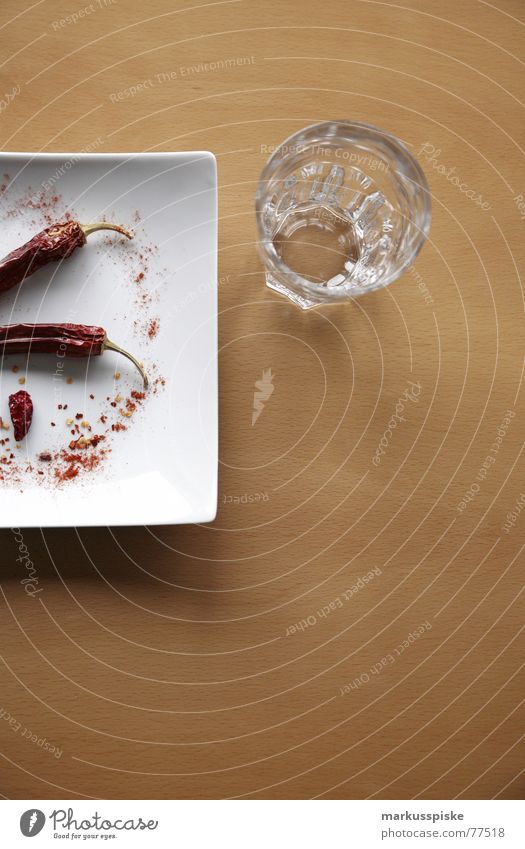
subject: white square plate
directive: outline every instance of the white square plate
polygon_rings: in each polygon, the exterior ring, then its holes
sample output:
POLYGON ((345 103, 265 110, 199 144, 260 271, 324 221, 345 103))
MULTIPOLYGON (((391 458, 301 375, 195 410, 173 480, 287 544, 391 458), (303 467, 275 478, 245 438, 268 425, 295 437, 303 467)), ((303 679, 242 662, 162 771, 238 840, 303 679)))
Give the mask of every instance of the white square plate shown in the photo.
POLYGON ((107 219, 134 231, 132 242, 108 231, 91 234, 86 244, 63 262, 46 266, 17 287, 0 295, 0 324, 67 322, 105 327, 109 338, 144 362, 152 386, 131 418, 119 413, 132 390, 142 390, 140 376, 130 362, 112 351, 88 360, 59 360, 55 354, 0 357, 0 417, 9 422, 8 395, 21 389, 20 376, 35 402, 32 428, 19 449, 14 448, 13 428, 0 434, 11 441, 0 450, 12 464, 0 461, 0 523, 1 527, 135 525, 211 521, 216 516, 218 447, 217 326, 217 184, 215 156, 207 152, 132 154, 0 154, 0 256, 4 256, 52 221, 63 220, 66 213, 83 223, 107 219), (80 470, 76 477, 62 483, 55 474, 65 463, 56 459, 73 438, 66 420, 78 413, 103 440, 106 457, 94 471, 80 470), (52 463, 38 460, 40 452, 51 452, 52 463), (110 426, 118 421, 128 429, 114 432, 110 426))

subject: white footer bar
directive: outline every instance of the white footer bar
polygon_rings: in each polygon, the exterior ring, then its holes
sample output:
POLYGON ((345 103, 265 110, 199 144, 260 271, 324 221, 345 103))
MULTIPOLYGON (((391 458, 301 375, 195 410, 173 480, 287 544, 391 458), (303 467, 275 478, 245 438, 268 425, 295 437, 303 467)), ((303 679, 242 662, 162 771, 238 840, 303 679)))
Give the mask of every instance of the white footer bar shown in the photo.
POLYGON ((182 849, 278 849, 323 849, 330 844, 339 849, 364 849, 380 847, 392 849, 426 846, 430 848, 463 846, 508 849, 525 847, 524 807, 522 802, 509 800, 473 801, 401 801, 397 800, 301 801, 246 800, 206 801, 107 800, 93 801, 7 800, 0 802, 0 831, 4 847, 32 846, 37 847, 83 845, 126 847, 176 847, 182 849), (28 839, 33 837, 36 843, 28 844, 28 839))

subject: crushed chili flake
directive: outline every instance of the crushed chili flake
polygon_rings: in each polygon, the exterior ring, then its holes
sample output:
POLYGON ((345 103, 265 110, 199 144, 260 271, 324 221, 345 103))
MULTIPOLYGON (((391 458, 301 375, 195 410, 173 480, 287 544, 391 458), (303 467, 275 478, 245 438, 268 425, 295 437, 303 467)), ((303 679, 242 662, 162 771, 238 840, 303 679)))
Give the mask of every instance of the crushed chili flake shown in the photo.
POLYGON ((105 436, 103 435, 94 434, 93 436, 89 437, 82 435, 77 440, 72 440, 69 444, 69 448, 72 450, 79 448, 84 449, 90 447, 96 448, 101 441, 105 440, 105 436))
POLYGON ((42 461, 49 462, 52 460, 52 456, 50 452, 42 452, 38 455, 38 459, 42 461))
POLYGON ((27 217, 27 213, 34 213, 30 223, 33 225, 44 222, 49 225, 63 217, 65 214, 65 206, 60 195, 56 193, 50 194, 45 191, 35 191, 30 184, 24 193, 20 196, 13 198, 13 205, 7 211, 8 217, 13 218, 23 215, 27 217))
POLYGON ((57 469, 55 471, 55 475, 58 480, 63 481, 70 480, 76 477, 79 473, 79 469, 74 463, 70 463, 65 470, 57 469))
POLYGON ((160 320, 157 318, 150 320, 147 330, 147 334, 150 339, 154 339, 157 335, 159 331, 160 325, 160 320))
POLYGON ((166 382, 165 378, 161 377, 158 377, 153 381, 152 386, 153 390, 153 394, 157 394, 160 389, 165 387, 166 382))
POLYGON ((61 451, 61 459, 71 464, 77 471, 81 468, 86 471, 90 471, 98 467, 108 452, 102 449, 97 452, 86 452, 82 454, 72 453, 72 454, 65 451, 61 451))
POLYGON ((114 432, 118 432, 127 430, 127 426, 120 422, 116 422, 111 425, 111 430, 114 432))

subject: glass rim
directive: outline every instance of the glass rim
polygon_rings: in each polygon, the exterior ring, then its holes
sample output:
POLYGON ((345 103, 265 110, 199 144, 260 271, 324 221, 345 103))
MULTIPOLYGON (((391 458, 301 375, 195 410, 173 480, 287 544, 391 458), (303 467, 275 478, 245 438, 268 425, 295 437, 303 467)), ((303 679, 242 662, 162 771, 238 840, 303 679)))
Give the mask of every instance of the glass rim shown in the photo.
MULTIPOLYGON (((266 161, 260 176, 259 182, 264 182, 263 178, 267 175, 271 176, 280 161, 294 154, 282 149, 293 147, 290 143, 302 137, 314 135, 314 131, 320 131, 324 134, 327 129, 335 127, 334 138, 341 137, 348 141, 357 141, 354 134, 345 135, 344 130, 363 131, 362 139, 369 139, 374 142, 380 141, 390 148, 390 152, 397 157, 401 157, 420 179, 413 181, 424 190, 428 192, 428 185, 423 169, 414 155, 400 139, 388 131, 370 123, 346 120, 329 120, 308 125, 293 133, 280 143, 266 161)), ((331 138, 326 136, 318 143, 321 147, 324 140, 328 146, 332 142, 331 138)), ((305 143, 305 149, 311 146, 313 139, 307 139, 305 143)))

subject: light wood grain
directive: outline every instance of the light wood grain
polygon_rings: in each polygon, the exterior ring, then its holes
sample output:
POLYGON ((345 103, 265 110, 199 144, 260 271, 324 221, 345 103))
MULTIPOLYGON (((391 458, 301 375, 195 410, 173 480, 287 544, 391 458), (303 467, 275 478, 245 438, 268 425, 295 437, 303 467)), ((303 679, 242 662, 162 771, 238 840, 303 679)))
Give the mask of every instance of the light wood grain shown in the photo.
POLYGON ((520 0, 375 2, 246 0, 214 3, 120 0, 111 4, 4 0, 1 8, 0 91, 21 90, 1 113, 0 144, 4 150, 80 150, 96 140, 103 151, 210 149, 218 156, 220 235, 220 490, 218 520, 206 527, 23 531, 43 591, 37 600, 25 597, 13 534, 1 532, 2 668, 0 708, 63 752, 58 759, 0 721, 1 794, 13 798, 407 797, 515 798, 523 794, 521 726, 524 512, 507 534, 503 524, 523 489, 523 270, 525 218, 514 198, 525 191, 523 100, 524 7, 520 0), (341 308, 304 314, 266 289, 255 248, 254 191, 268 149, 305 124, 329 118, 349 118, 380 125, 405 141, 422 161, 434 198, 431 236, 414 269, 393 285, 341 308), (515 413, 479 493, 462 513, 456 509, 479 472, 508 409, 515 413), (376 468, 371 460, 409 380, 421 386, 376 468), (271 367, 276 389, 252 427, 254 383, 271 367), (394 650, 424 621, 432 627, 398 656, 394 650), (374 568, 374 579, 351 595, 347 590, 374 568), (419 153, 425 144, 440 152, 433 163, 419 153), (491 206, 484 210, 465 194, 469 188, 491 206), (83 8, 86 14, 75 23, 59 21, 83 8), (464 192, 438 169, 460 177, 464 192), (302 619, 312 624, 287 635, 302 619), (134 96, 120 93, 144 83, 134 96))

